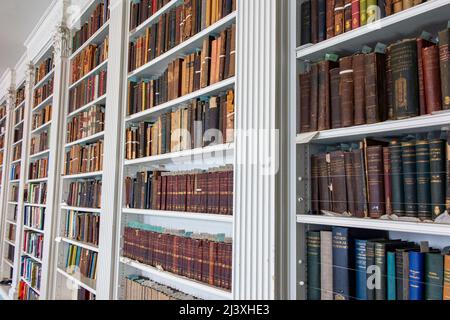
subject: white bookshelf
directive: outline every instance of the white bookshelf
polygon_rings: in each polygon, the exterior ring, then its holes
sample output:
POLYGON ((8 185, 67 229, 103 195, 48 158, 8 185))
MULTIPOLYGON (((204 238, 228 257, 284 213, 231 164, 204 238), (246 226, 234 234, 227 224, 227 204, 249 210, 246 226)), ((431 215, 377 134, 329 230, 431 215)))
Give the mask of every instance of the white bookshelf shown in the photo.
MULTIPOLYGON (((395 238, 418 241, 429 240, 431 245, 450 244, 450 225, 437 223, 413 222, 402 220, 369 219, 350 217, 340 217, 308 214, 310 209, 311 180, 310 157, 319 150, 323 150, 324 145, 359 141, 367 137, 398 137, 410 134, 437 131, 446 131, 450 129, 450 112, 442 111, 433 114, 402 120, 390 121, 339 129, 334 129, 317 132, 297 134, 291 129, 290 140, 291 146, 295 151, 290 158, 291 164, 296 169, 296 174, 292 176, 290 185, 295 191, 290 198, 294 208, 290 213, 289 222, 293 233, 290 239, 292 247, 290 257, 290 298, 306 300, 306 231, 311 230, 328 230, 334 226, 385 231, 395 238)), ((425 30, 435 35, 446 27, 450 11, 450 2, 443 0, 431 0, 384 18, 378 21, 315 44, 297 46, 293 59, 295 74, 291 75, 292 102, 290 115, 298 121, 297 107, 300 99, 298 75, 306 63, 315 62, 324 58, 326 53, 334 53, 340 56, 350 55, 362 49, 364 45, 373 47, 379 42, 388 45, 398 40, 417 37, 425 30)), ((291 30, 296 36, 298 45, 301 28, 300 5, 303 0, 291 0, 291 7, 296 8, 296 20, 291 23, 291 30)))

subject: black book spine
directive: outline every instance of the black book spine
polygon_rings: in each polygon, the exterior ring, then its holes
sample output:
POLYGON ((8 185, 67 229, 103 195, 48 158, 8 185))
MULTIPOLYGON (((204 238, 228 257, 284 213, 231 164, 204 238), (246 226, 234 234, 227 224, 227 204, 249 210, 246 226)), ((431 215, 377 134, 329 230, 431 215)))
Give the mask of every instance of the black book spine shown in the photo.
POLYGON ((301 45, 311 43, 311 1, 309 0, 302 3, 301 8, 301 45))
POLYGON ((416 144, 417 177, 417 189, 418 211, 418 217, 422 220, 427 220, 431 219, 430 200, 430 155, 429 142, 425 140, 421 141, 417 141, 416 144))
POLYGON ((402 145, 402 153, 403 175, 404 190, 405 210, 405 215, 408 217, 418 217, 417 198, 417 190, 416 161, 415 142, 403 142, 402 145))
POLYGON ((430 149, 430 161, 431 183, 431 193, 432 215, 433 219, 437 218, 440 215, 445 211, 446 183, 446 167, 445 160, 446 162, 445 143, 443 140, 432 140, 429 145, 430 149))

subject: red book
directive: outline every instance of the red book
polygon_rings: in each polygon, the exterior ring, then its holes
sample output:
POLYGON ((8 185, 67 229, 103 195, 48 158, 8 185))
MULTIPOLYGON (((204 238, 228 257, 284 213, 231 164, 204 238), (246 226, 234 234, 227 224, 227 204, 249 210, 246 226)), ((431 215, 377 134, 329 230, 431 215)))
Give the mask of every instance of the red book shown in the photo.
POLYGON ((356 28, 360 27, 360 1, 358 0, 352 0, 351 4, 352 14, 352 29, 356 29, 356 28))

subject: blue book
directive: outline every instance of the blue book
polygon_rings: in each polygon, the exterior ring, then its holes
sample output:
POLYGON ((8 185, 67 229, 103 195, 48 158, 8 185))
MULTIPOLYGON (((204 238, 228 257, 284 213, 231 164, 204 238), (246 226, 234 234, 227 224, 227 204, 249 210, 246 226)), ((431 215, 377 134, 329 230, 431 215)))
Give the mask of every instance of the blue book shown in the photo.
POLYGON ((410 251, 409 254, 409 296, 410 300, 423 300, 424 286, 424 256, 422 252, 410 251))
POLYGON ((367 300, 367 286, 366 275, 367 269, 366 262, 366 248, 367 240, 359 240, 355 239, 355 258, 356 280, 356 300, 367 300))
POLYGON ((396 257, 395 252, 388 252, 387 255, 387 296, 388 300, 396 300, 396 257))
POLYGON ((326 0, 318 0, 318 40, 319 42, 325 40, 326 40, 326 0))
POLYGON ((334 227, 332 231, 333 233, 333 282, 334 300, 349 300, 351 296, 350 291, 350 271, 351 267, 349 264, 349 228, 334 227))

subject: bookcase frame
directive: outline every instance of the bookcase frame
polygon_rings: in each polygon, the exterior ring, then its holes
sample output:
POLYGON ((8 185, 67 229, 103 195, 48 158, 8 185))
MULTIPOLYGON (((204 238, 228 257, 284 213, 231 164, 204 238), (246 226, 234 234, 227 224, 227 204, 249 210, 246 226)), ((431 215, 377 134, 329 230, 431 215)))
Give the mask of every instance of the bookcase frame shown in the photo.
MULTIPOLYGON (((431 238, 435 241, 450 241, 450 226, 441 224, 353 218, 347 218, 310 215, 306 215, 310 209, 310 156, 319 150, 322 144, 341 142, 356 141, 367 136, 374 137, 392 134, 416 133, 437 130, 448 130, 450 126, 450 111, 444 111, 434 114, 402 120, 388 121, 374 124, 335 129, 315 133, 291 134, 291 144, 296 150, 296 156, 290 158, 294 163, 296 174, 292 176, 291 186, 296 189, 292 199, 295 209, 290 214, 291 228, 294 232, 292 249, 289 263, 291 267, 290 281, 291 285, 290 294, 291 299, 306 300, 306 231, 335 226, 388 231, 393 234, 411 237, 431 238)), ((316 44, 308 44, 296 48, 292 64, 296 74, 291 76, 291 87, 295 88, 290 109, 292 118, 299 119, 297 112, 297 106, 299 102, 299 90, 298 75, 302 69, 303 62, 314 61, 324 57, 325 53, 350 54, 366 45, 372 46, 379 42, 390 43, 395 40, 415 36, 423 28, 434 34, 445 26, 450 14, 450 3, 445 0, 432 0, 384 18, 372 25, 367 25, 331 38, 316 44)), ((295 35, 292 39, 298 44, 301 31, 300 4, 303 0, 291 0, 292 11, 291 32, 295 35)))

